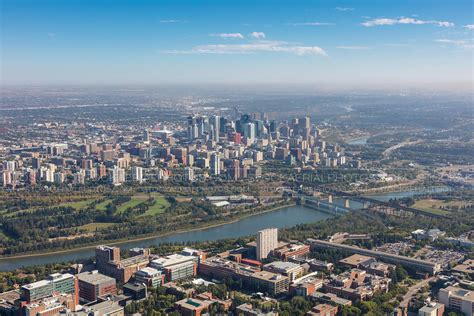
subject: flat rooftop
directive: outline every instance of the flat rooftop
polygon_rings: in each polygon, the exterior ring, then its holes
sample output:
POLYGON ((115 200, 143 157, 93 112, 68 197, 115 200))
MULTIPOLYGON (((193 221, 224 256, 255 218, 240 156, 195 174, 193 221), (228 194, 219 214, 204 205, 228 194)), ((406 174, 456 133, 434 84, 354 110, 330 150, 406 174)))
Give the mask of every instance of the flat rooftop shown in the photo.
POLYGON ((193 256, 187 256, 179 254, 172 254, 172 255, 161 257, 152 261, 152 263, 153 263, 161 267, 165 267, 172 266, 178 264, 184 263, 189 261, 193 261, 197 258, 193 256))
POLYGON ((298 268, 301 266, 295 263, 279 261, 275 261, 267 264, 263 266, 266 267, 267 267, 280 270, 289 270, 293 269, 298 268))
POLYGON ((375 258, 367 256, 356 254, 355 254, 340 260, 339 262, 343 264, 351 265, 352 266, 356 266, 369 260, 373 259, 375 258))
POLYGON ((22 286, 22 288, 29 290, 31 290, 39 288, 50 285, 53 283, 49 280, 41 280, 39 281, 25 285, 22 286))
POLYGON ((91 271, 93 272, 86 272, 78 274, 77 277, 80 281, 82 281, 96 285, 105 282, 110 281, 114 281, 115 283, 115 279, 105 275, 101 274, 96 271, 91 271))

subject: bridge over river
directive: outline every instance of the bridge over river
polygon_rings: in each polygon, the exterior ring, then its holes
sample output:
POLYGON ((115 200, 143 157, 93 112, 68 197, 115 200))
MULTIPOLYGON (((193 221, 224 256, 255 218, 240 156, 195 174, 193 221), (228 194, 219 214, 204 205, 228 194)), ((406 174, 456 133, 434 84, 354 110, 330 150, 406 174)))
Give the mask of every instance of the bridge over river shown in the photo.
POLYGON ((347 212, 353 210, 366 210, 370 208, 376 208, 382 211, 394 214, 405 216, 415 215, 441 219, 448 218, 450 217, 442 214, 438 214, 418 209, 397 204, 389 200, 382 200, 371 197, 359 195, 352 193, 334 190, 325 188, 321 193, 324 193, 328 195, 328 199, 324 200, 316 197, 301 196, 299 197, 304 199, 304 205, 309 207, 328 210, 335 214, 347 212), (336 197, 344 200, 343 206, 339 203, 334 203, 333 198, 336 197), (358 206, 354 206, 354 204, 358 204, 358 206))

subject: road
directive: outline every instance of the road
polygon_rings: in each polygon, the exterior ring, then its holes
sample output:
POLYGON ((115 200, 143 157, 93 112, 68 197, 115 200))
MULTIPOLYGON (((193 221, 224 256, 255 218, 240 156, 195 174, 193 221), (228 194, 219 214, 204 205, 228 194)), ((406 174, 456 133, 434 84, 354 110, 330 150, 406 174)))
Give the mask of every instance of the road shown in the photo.
POLYGON ((399 305, 397 309, 397 315, 404 315, 400 312, 402 312, 402 310, 407 310, 408 304, 413 297, 418 293, 419 289, 420 289, 427 285, 432 281, 434 281, 438 278, 433 276, 433 277, 428 278, 421 281, 409 287, 407 293, 403 296, 403 300, 402 301, 399 305))
POLYGON ((421 140, 411 141, 406 140, 402 142, 392 146, 384 150, 383 155, 384 159, 385 159, 389 158, 390 154, 394 151, 402 147, 403 147, 416 144, 421 142, 421 140))

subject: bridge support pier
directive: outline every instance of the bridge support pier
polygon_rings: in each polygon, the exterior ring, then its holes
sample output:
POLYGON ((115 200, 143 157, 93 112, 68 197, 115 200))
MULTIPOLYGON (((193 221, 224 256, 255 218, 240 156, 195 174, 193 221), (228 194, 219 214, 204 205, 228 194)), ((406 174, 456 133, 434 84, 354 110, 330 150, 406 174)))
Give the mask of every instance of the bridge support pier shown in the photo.
POLYGON ((328 197, 328 201, 329 203, 333 203, 333 196, 330 194, 328 197))
POLYGON ((350 200, 349 199, 345 199, 344 206, 346 208, 350 208, 350 200))

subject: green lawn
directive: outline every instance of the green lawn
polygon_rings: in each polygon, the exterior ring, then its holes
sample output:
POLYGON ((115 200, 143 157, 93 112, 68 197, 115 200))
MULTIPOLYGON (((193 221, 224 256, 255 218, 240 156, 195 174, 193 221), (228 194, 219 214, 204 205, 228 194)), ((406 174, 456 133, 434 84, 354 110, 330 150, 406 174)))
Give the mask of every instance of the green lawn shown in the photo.
POLYGON ((147 200, 149 198, 145 195, 136 195, 131 198, 131 200, 120 205, 117 209, 116 214, 122 214, 127 209, 130 207, 132 208, 143 202, 147 200))
POLYGON ((80 229, 84 229, 90 232, 94 232, 98 229, 105 228, 115 225, 115 223, 91 223, 77 227, 80 229))
POLYGON ((95 208, 100 211, 105 211, 107 206, 112 200, 110 199, 106 199, 106 200, 97 204, 96 204, 95 208))
POLYGON ((446 215, 450 213, 449 211, 446 211, 438 208, 441 206, 454 206, 454 205, 458 206, 462 205, 461 203, 451 202, 446 202, 438 200, 430 199, 423 199, 425 200, 420 200, 415 202, 415 204, 411 207, 418 209, 435 214, 444 215, 446 215))
POLYGON ((38 209, 43 208, 48 208, 57 207, 61 206, 68 207, 68 206, 74 208, 75 210, 79 210, 86 207, 92 203, 97 199, 95 198, 92 198, 83 200, 79 201, 71 202, 66 202, 55 205, 45 206, 38 206, 18 211, 12 212, 5 215, 8 216, 15 216, 17 213, 22 212, 32 212, 38 209))
POLYGON ((154 216, 164 212, 170 205, 170 204, 166 199, 166 198, 159 194, 155 193, 151 195, 154 199, 155 200, 155 204, 148 209, 142 216, 154 216))

